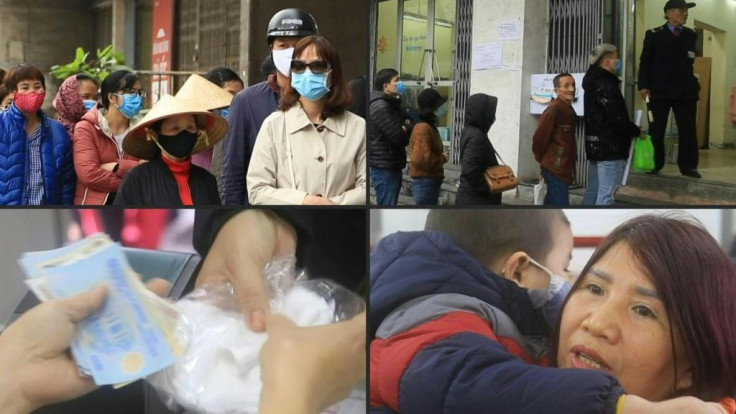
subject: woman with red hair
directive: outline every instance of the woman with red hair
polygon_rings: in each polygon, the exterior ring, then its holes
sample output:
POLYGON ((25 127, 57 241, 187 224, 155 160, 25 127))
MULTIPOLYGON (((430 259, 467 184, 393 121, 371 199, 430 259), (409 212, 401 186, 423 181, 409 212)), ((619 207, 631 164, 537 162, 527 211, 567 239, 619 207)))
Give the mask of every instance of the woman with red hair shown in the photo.
MULTIPOLYGON (((667 404, 671 412, 682 412, 688 407, 696 408, 699 402, 675 397, 687 396, 713 402, 736 395, 736 325, 733 320, 736 310, 736 267, 710 234, 698 224, 685 219, 667 216, 644 215, 630 220, 619 226, 601 242, 574 285, 561 312, 555 356, 557 367, 601 371, 616 378, 625 391, 617 400, 621 412, 633 412, 634 407, 647 412, 656 412, 667 404)), ((733 413, 733 399, 722 401, 733 413)))

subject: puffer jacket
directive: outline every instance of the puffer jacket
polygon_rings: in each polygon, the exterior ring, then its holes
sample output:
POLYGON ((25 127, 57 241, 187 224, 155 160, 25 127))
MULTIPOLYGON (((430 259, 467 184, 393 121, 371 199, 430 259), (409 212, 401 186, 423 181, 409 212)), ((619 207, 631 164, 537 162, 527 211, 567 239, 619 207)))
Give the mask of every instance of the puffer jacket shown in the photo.
POLYGON ((501 204, 502 194, 491 194, 484 177, 485 170, 489 167, 499 165, 493 146, 488 138, 488 133, 495 120, 498 98, 484 94, 475 94, 468 98, 465 113, 465 124, 461 134, 460 143, 461 175, 455 202, 456 205, 496 205, 501 204))
POLYGON ((369 141, 369 167, 402 170, 406 165, 406 147, 409 143, 409 135, 402 127, 402 116, 401 101, 378 91, 372 91, 370 97, 369 121, 367 127, 367 134, 369 141))
MULTIPOLYGON (((0 205, 21 205, 25 197, 26 185, 26 172, 28 168, 29 156, 27 152, 28 144, 28 138, 25 131, 26 127, 26 121, 22 113, 14 104, 8 109, 0 114, 0 205)), ((43 131, 41 139, 41 159, 43 175, 45 199, 47 205, 71 205, 73 201, 75 177, 72 155, 72 143, 64 127, 57 122, 47 117, 45 113, 39 110, 43 131)))
POLYGON ((102 115, 97 108, 93 108, 83 116, 82 120, 75 125, 73 141, 74 167, 78 178, 75 191, 74 204, 79 205, 102 205, 106 204, 111 193, 117 193, 124 176, 139 163, 138 159, 121 152, 102 115), (101 165, 112 162, 116 162, 119 166, 116 172, 109 171, 102 169, 101 165))
POLYGON ((639 135, 639 127, 630 120, 627 107, 619 88, 620 80, 612 73, 595 65, 591 65, 583 79, 584 94, 585 124, 586 129, 585 148, 587 158, 592 161, 605 161, 627 159, 632 138, 639 135))
POLYGON ((404 413, 440 414, 445 413, 479 414, 484 413, 613 414, 623 389, 614 377, 599 371, 545 367, 543 338, 551 332, 539 309, 534 308, 527 290, 491 272, 458 246, 447 233, 433 231, 396 233, 380 240, 370 258, 370 307, 369 311, 370 369, 370 410, 371 414, 404 413))

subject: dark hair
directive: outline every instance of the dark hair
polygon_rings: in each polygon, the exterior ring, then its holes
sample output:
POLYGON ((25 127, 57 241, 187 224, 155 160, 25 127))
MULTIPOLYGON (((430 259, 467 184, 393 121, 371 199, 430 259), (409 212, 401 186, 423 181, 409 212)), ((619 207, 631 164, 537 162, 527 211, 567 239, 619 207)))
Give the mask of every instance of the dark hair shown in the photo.
POLYGON ((516 251, 523 251, 539 261, 544 260, 554 246, 555 223, 559 222, 569 226, 569 221, 561 209, 544 209, 510 210, 506 209, 484 210, 477 209, 457 210, 436 209, 429 212, 425 225, 425 230, 441 231, 450 235, 456 244, 483 265, 490 265, 498 259, 516 251))
POLYGON ((44 74, 38 67, 30 64, 21 64, 11 69, 5 76, 3 83, 9 91, 13 92, 17 91, 17 86, 21 81, 30 80, 36 80, 40 81, 44 89, 46 88, 44 74))
POLYGON ((565 72, 557 75, 553 78, 553 84, 554 88, 559 88, 560 86, 560 80, 565 77, 570 77, 574 79, 574 77, 570 74, 565 72))
POLYGON ((96 85, 98 85, 98 82, 93 78, 85 74, 80 73, 80 74, 75 75, 78 83, 82 81, 90 81, 94 83, 96 85))
POLYGON ((0 83, 0 104, 10 93, 6 86, 0 83))
MULTIPOLYGON (((350 104, 350 96, 345 82, 343 76, 341 63, 339 53, 327 38, 322 36, 309 36, 302 39, 296 44, 292 57, 296 58, 310 46, 314 46, 317 55, 330 64, 331 70, 330 74, 331 80, 330 92, 326 95, 327 99, 322 112, 322 117, 325 118, 341 114, 347 109, 350 104)), ((297 103, 300 96, 299 93, 288 84, 284 87, 282 91, 278 109, 282 111, 286 111, 297 103)))
POLYGON ((261 65, 260 69, 260 73, 263 80, 267 80, 270 75, 274 74, 277 70, 273 61, 272 55, 269 53, 264 60, 261 65))
MULTIPOLYGON (((582 271, 560 313, 560 321, 570 295, 581 288, 586 274, 611 248, 620 243, 624 243, 634 255, 636 262, 654 285, 662 300, 670 323, 670 335, 675 371, 675 389, 677 382, 677 371, 675 349, 675 334, 682 338, 685 352, 692 366, 693 384, 691 388, 677 392, 678 395, 690 395, 708 401, 717 401, 725 396, 732 396, 736 391, 736 326, 732 319, 736 312, 736 301, 733 296, 736 291, 736 269, 730 259, 712 236, 697 223, 681 216, 669 215, 644 215, 625 222, 612 231, 600 244, 582 271)), ((559 319, 552 345, 552 361, 556 361, 559 338, 559 319)))
POLYGON ((119 70, 111 73, 102 81, 101 88, 101 104, 104 109, 109 109, 110 102, 108 96, 110 93, 114 93, 121 90, 132 88, 139 79, 134 73, 126 70, 119 70))
POLYGON ((216 85, 221 88, 223 87, 225 83, 232 81, 238 81, 243 87, 244 85, 242 79, 238 76, 236 72, 226 67, 219 67, 210 71, 206 74, 205 78, 216 85))
POLYGON ((4 84, 3 83, 4 78, 7 72, 4 69, 0 68, 0 85, 4 84))
POLYGON ((383 87, 386 83, 390 83, 393 78, 400 74, 394 69, 390 68, 386 68, 379 71, 376 75, 374 81, 374 90, 379 91, 383 91, 383 87))
POLYGON ((368 102, 368 84, 366 75, 362 75, 352 79, 348 83, 348 87, 351 97, 351 104, 349 108, 349 111, 365 119, 366 118, 368 102))

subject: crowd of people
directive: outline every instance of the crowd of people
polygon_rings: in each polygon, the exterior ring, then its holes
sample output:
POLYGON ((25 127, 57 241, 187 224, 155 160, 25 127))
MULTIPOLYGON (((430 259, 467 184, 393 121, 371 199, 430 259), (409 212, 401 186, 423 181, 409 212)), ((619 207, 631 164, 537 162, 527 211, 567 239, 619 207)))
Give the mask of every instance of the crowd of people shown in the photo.
MULTIPOLYGON (((446 160, 436 121, 447 98, 432 89, 426 89, 417 96, 418 122, 414 123, 401 96, 404 88, 398 72, 390 67, 377 72, 370 101, 370 121, 368 127, 370 173, 377 205, 396 205, 402 187, 403 171, 409 161, 410 191, 417 205, 437 205, 446 160)), ((686 26, 688 10, 696 5, 682 0, 672 0, 665 4, 664 10, 667 23, 646 33, 638 71, 640 92, 652 115, 648 128, 654 147, 655 168, 649 174, 657 174, 664 166, 664 135, 670 110, 674 111, 679 137, 678 165, 682 176, 698 178, 698 151, 695 133, 695 113, 699 87, 693 69, 696 33, 686 26)), ((633 138, 645 138, 647 133, 632 121, 620 88, 622 63, 616 47, 610 44, 598 44, 589 54, 589 67, 583 79, 584 97, 585 151, 588 162, 587 185, 583 205, 612 205, 616 191, 621 183, 633 138)), ((578 116, 573 108, 578 86, 570 73, 559 73, 553 79, 554 96, 539 120, 532 138, 532 153, 540 168, 540 177, 547 189, 543 204, 557 206, 570 205, 569 186, 575 180, 577 153, 576 127, 578 116)), ((461 167, 460 183, 455 198, 455 205, 501 205, 501 194, 491 193, 484 179, 484 171, 500 164, 488 134, 496 118, 497 97, 475 93, 465 103, 464 123, 458 148, 461 167)))
POLYGON ((296 9, 284 9, 275 14, 269 22, 266 39, 271 52, 262 69, 267 80, 247 87, 231 68, 215 68, 206 75, 207 82, 194 73, 176 94, 160 96, 149 110, 143 110, 149 94, 135 73, 124 70, 114 71, 99 81, 81 73, 63 80, 53 101, 56 119, 42 109, 46 96, 45 74, 33 64, 21 64, 0 75, 0 205, 54 205, 187 206, 268 204, 319 205, 366 204, 366 158, 365 119, 350 112, 353 97, 344 78, 339 51, 318 30, 317 22, 309 13, 296 9))

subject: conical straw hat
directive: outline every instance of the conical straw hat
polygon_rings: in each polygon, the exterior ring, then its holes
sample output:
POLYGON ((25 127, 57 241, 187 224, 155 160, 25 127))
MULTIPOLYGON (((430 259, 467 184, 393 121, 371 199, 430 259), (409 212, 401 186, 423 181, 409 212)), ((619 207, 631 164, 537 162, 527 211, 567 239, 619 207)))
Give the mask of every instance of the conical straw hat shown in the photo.
POLYGON ((176 97, 180 99, 192 102, 199 106, 204 110, 211 110, 229 107, 233 98, 231 94, 218 86, 197 74, 192 74, 177 93, 176 97))
POLYGON ((211 147, 225 137, 228 130, 228 124, 221 116, 208 112, 192 102, 180 99, 171 95, 165 94, 125 137, 122 144, 124 152, 141 159, 153 159, 157 153, 157 146, 148 132, 150 127, 156 122, 175 115, 191 114, 196 116, 197 128, 206 132, 207 134, 201 135, 191 154, 193 154, 211 147))

